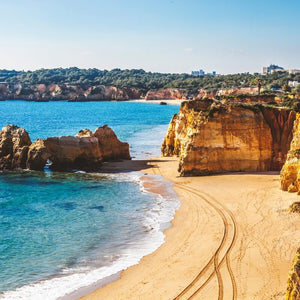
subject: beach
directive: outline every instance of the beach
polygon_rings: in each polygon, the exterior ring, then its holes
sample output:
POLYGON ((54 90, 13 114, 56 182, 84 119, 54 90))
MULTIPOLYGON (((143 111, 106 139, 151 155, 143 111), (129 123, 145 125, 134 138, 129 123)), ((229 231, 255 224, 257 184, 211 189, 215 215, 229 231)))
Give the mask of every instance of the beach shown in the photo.
POLYGON ((297 226, 300 216, 286 212, 289 205, 298 199, 297 195, 280 191, 279 172, 255 173, 237 173, 200 177, 178 177, 177 169, 178 163, 177 158, 157 158, 147 161, 129 161, 106 164, 104 170, 110 172, 125 170, 140 171, 144 173, 144 186, 154 193, 163 193, 165 191, 151 190, 151 179, 147 180, 148 174, 160 175, 172 182, 181 202, 181 206, 177 211, 171 227, 165 230, 165 243, 153 253, 142 258, 139 264, 133 266, 122 272, 119 279, 95 291, 95 287, 90 287, 90 293, 81 299, 187 299, 191 298, 196 299, 284 299, 286 283, 292 259, 296 253, 300 232, 297 226))
POLYGON ((148 103, 153 103, 160 104, 158 103, 163 102, 167 104, 168 105, 181 105, 182 102, 187 101, 189 100, 173 99, 156 100, 148 100, 140 99, 136 99, 134 100, 129 100, 125 102, 131 102, 148 103))

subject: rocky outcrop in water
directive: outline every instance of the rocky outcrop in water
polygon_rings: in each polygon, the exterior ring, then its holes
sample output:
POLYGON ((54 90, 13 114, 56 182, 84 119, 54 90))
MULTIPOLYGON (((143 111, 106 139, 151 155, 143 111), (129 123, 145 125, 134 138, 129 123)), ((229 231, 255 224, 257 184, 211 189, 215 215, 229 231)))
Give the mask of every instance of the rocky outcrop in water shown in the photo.
POLYGON ((0 169, 23 169, 26 167, 26 163, 27 155, 31 142, 30 138, 28 134, 25 130, 14 125, 8 125, 3 127, 0 133, 0 169))
POLYGON ((102 163, 102 157, 97 138, 93 137, 63 136, 61 137, 50 137, 46 139, 35 141, 29 148, 27 163, 28 169, 37 170, 43 170, 48 160, 51 161, 51 169, 58 171, 77 169, 89 171, 93 171, 99 169, 102 163))
POLYGON ((285 160, 292 137, 292 127, 297 113, 291 110, 267 106, 261 104, 229 103, 224 103, 210 99, 183 102, 179 113, 172 118, 167 134, 162 145, 162 156, 169 156, 175 155, 180 157, 179 169, 180 175, 202 175, 238 171, 259 171, 280 170, 285 160))
POLYGON ((38 139, 32 143, 27 132, 23 129, 13 125, 6 125, 0 133, 0 169, 23 169, 27 168, 33 170, 43 170, 47 162, 51 162, 50 169, 58 171, 66 171, 76 169, 91 171, 99 170, 103 161, 126 159, 130 159, 129 148, 128 143, 120 142, 114 132, 107 125, 97 128, 93 134, 89 129, 82 130, 75 136, 50 137, 45 139, 38 139))

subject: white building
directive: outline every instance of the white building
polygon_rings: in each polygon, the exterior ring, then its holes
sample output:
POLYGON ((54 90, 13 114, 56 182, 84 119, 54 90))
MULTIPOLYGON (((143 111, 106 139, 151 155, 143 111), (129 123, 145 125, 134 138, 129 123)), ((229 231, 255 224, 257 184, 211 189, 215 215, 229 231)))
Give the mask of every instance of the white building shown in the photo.
POLYGON ((299 84, 299 82, 297 81, 289 81, 288 84, 291 88, 294 88, 298 86, 299 84))

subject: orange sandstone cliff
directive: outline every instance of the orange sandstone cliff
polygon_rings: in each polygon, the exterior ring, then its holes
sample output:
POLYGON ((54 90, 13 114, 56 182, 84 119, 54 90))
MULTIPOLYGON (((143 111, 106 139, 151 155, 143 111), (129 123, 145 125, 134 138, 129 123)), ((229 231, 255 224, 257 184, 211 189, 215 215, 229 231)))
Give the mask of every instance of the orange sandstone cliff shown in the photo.
POLYGON ((182 91, 178 89, 161 89, 157 90, 151 90, 147 92, 144 99, 147 100, 163 100, 182 99, 184 100, 188 98, 187 97, 186 94, 182 91))
POLYGON ((299 248, 295 257, 292 262, 292 267, 289 273, 287 284, 286 296, 286 300, 299 300, 300 298, 300 248, 299 248))
POLYGON ((299 193, 300 189, 300 132, 300 114, 297 114, 293 130, 293 138, 290 144, 290 148, 287 157, 286 161, 281 171, 281 187, 284 191, 295 192, 299 193))
POLYGON ((293 110, 273 107, 256 103, 247 104, 243 103, 224 103, 210 99, 190 101, 183 103, 178 114, 173 116, 168 131, 161 148, 163 156, 180 156, 179 171, 182 176, 189 175, 202 175, 238 171, 259 171, 280 170, 285 160, 292 137, 292 129, 296 114, 293 110))

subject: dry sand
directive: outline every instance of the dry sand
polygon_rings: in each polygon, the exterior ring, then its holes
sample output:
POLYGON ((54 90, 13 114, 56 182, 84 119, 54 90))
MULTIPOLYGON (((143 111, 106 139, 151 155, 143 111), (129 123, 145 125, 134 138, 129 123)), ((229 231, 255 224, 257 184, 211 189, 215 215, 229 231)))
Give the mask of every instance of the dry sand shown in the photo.
POLYGON ((140 263, 122 272, 121 278, 86 296, 83 299, 195 299, 284 299, 287 278, 292 259, 299 244, 300 231, 299 226, 300 216, 296 214, 289 214, 286 210, 290 204, 298 199, 296 195, 279 190, 279 173, 246 174, 242 173, 202 177, 178 177, 176 172, 178 163, 175 158, 159 158, 151 161, 137 161, 109 164, 107 170, 131 169, 163 176, 174 183, 174 188, 182 203, 172 222, 173 226, 165 231, 166 241, 158 250, 142 259, 140 263))
POLYGON ((189 100, 172 99, 158 100, 147 100, 141 99, 137 99, 135 100, 130 100, 127 102, 133 102, 150 103, 155 103, 159 104, 160 102, 164 102, 170 105, 181 105, 182 102, 187 101, 189 100))

